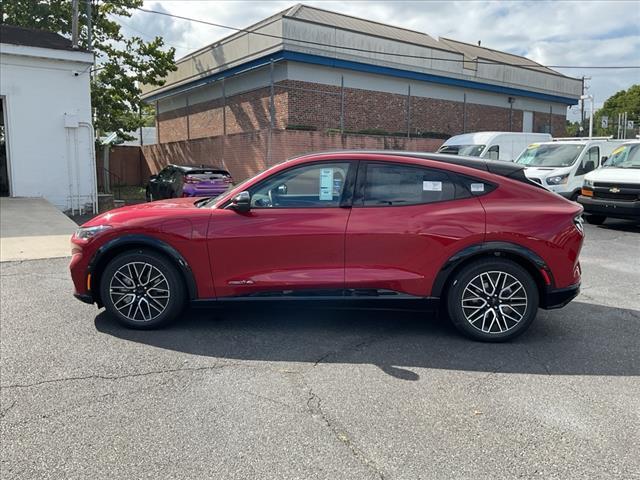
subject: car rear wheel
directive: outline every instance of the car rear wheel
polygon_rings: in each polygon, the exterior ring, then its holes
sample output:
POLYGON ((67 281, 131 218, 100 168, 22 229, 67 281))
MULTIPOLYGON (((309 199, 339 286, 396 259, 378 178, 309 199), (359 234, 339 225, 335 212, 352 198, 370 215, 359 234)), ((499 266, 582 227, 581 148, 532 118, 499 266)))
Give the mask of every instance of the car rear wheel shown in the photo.
POLYGON ((587 223, 594 225, 602 225, 606 220, 606 216, 598 215, 585 215, 584 217, 587 223))
POLYGON ((100 281, 101 298, 108 313, 125 326, 138 329, 150 329, 162 326, 176 319, 183 310, 185 302, 185 287, 179 273, 172 263, 164 257, 152 251, 144 250, 137 250, 123 253, 114 258, 106 267, 100 281))
POLYGON ((448 313, 455 327, 464 334, 476 340, 492 342, 506 341, 523 333, 533 321, 537 313, 539 298, 537 286, 534 280, 526 270, 515 262, 505 259, 494 258, 479 260, 466 266, 456 274, 448 291, 447 302, 448 313))

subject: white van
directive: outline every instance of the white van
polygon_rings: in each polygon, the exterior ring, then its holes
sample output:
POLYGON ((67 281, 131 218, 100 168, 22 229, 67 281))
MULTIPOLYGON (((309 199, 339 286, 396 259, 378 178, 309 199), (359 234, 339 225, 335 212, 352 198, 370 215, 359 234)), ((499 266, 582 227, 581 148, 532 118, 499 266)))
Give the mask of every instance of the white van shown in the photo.
POLYGON ((439 148, 438 153, 442 153, 469 156, 495 160, 512 161, 530 144, 536 142, 545 142, 553 140, 550 134, 542 133, 497 132, 478 132, 472 133, 457 135, 450 138, 439 148))
POLYGON ((586 174, 599 167, 617 147, 621 146, 624 141, 612 140, 608 138, 573 138, 569 139, 556 139, 552 142, 534 143, 526 148, 515 161, 525 166, 525 174, 529 179, 538 183, 550 190, 574 201, 577 200, 586 174))
POLYGON ((581 194, 578 198, 578 202, 584 206, 585 218, 588 223, 599 225, 603 223, 607 217, 628 219, 640 221, 640 141, 631 141, 615 149, 602 167, 591 172, 585 176, 581 194))

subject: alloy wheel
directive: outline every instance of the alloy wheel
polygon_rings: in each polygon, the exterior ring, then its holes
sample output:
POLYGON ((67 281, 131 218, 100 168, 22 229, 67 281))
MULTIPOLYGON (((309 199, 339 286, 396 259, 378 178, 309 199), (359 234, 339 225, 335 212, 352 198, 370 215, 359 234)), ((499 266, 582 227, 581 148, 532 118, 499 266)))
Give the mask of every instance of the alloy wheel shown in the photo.
POLYGON ((157 267, 145 262, 129 262, 117 269, 112 276, 109 287, 109 293, 114 307, 121 314, 128 319, 135 322, 147 322, 156 318, 166 310, 170 297, 170 288, 166 277, 157 267))
POLYGON ((467 322, 475 328, 485 333, 494 334, 507 332, 517 326, 524 317, 527 310, 528 302, 527 294, 523 285, 515 276, 503 271, 488 271, 475 276, 464 288, 461 302, 463 313, 467 322))

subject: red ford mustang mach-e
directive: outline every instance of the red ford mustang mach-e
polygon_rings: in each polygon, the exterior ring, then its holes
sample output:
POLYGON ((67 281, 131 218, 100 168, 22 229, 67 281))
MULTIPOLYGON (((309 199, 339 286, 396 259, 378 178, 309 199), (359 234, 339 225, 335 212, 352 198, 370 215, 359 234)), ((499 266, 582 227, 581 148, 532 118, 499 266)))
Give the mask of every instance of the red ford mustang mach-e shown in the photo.
POLYGON ((134 328, 155 328, 179 317, 186 304, 207 305, 250 300, 338 300, 372 307, 385 300, 412 300, 429 305, 439 303, 460 331, 477 340, 502 341, 526 331, 539 310, 562 307, 578 294, 581 274, 578 259, 583 240, 582 207, 527 181, 520 165, 437 154, 347 151, 309 155, 281 163, 214 199, 173 199, 112 210, 87 222, 72 236, 73 256, 70 267, 77 299, 103 307, 121 323, 134 328))

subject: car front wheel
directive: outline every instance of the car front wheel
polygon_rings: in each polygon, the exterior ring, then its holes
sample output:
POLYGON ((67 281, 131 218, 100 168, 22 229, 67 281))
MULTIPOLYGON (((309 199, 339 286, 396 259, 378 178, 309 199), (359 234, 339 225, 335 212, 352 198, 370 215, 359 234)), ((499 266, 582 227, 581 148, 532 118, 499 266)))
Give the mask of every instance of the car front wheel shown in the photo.
POLYGON ((185 288, 179 273, 170 261, 156 252, 145 250, 135 250, 118 255, 106 266, 100 281, 101 298, 108 313, 125 326, 138 329, 150 329, 162 326, 176 319, 182 311, 185 303, 185 288))
POLYGON ((536 316, 539 302, 539 294, 535 281, 525 269, 513 261, 500 258, 478 260, 466 266, 456 274, 448 291, 447 306, 449 315, 456 328, 467 336, 480 341, 496 342, 509 340, 523 333, 530 325, 536 316))

